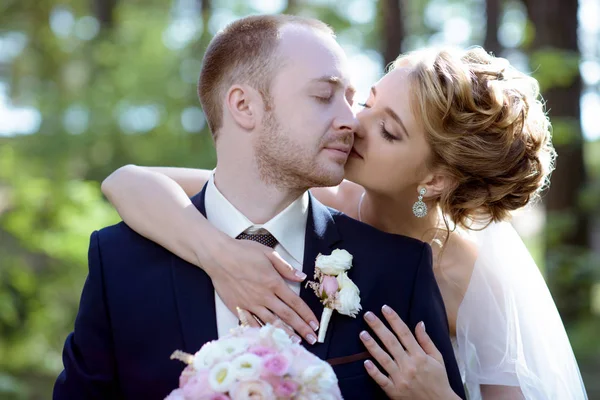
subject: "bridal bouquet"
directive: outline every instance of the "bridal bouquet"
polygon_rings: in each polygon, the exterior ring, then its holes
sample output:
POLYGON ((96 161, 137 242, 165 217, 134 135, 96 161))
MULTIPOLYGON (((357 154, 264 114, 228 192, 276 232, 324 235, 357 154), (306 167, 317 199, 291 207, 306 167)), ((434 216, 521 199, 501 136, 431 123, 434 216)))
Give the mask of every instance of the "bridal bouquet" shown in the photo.
POLYGON ((179 388, 173 391, 165 400, 189 400, 286 399, 306 400, 327 399, 342 399, 341 394, 337 383, 337 379, 330 365, 309 352, 299 344, 295 344, 283 330, 268 324, 260 328, 241 326, 233 330, 229 335, 217 340, 207 343, 194 355, 176 351, 170 358, 180 360, 188 364, 180 376, 179 388))

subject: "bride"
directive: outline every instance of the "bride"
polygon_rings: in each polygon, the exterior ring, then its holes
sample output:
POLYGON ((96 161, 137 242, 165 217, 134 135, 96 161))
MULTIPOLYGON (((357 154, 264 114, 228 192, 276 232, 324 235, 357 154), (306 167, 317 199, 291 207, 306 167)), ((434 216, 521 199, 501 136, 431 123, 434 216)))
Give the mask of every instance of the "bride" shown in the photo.
MULTIPOLYGON (((346 167, 346 180, 336 187, 311 189, 312 194, 323 203, 386 232, 409 236, 429 243, 433 248, 435 276, 444 299, 451 336, 469 399, 586 399, 586 393, 568 338, 547 286, 522 241, 508 222, 513 211, 529 205, 546 186, 556 156, 551 143, 549 123, 540 100, 537 80, 514 69, 505 59, 492 57, 480 48, 465 50, 422 50, 398 57, 388 73, 372 88, 370 96, 357 116, 360 125, 346 167)), ((212 227, 192 206, 189 197, 202 190, 212 171, 188 169, 124 166, 103 181, 102 190, 125 221, 134 230, 203 269, 211 276, 218 293, 232 312, 239 306, 264 322, 274 322, 278 317, 312 343, 316 319, 308 307, 286 287, 285 280, 304 280, 271 249, 256 243, 231 239, 212 227)), ((405 364, 416 340, 399 334, 392 316, 394 336, 371 311, 364 318, 379 337, 385 339, 386 353, 364 331, 361 338, 383 371, 367 360, 364 367, 391 398, 421 398, 434 389, 449 384, 422 363, 405 364)), ((430 347, 422 326, 415 333, 423 349, 430 347)))

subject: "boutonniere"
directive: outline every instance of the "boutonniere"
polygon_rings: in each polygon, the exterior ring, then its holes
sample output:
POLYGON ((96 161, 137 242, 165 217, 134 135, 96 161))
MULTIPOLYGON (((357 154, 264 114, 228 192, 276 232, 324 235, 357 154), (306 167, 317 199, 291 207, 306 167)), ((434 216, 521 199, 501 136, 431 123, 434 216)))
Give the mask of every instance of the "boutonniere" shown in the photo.
POLYGON ((348 276, 347 272, 352 266, 352 262, 353 256, 345 250, 336 249, 329 256, 320 254, 316 257, 314 281, 307 283, 307 287, 312 288, 321 301, 325 308, 322 313, 318 338, 318 342, 323 343, 325 338, 328 325, 334 310, 342 314, 355 318, 357 314, 361 309, 360 300, 360 292, 358 288, 348 276))

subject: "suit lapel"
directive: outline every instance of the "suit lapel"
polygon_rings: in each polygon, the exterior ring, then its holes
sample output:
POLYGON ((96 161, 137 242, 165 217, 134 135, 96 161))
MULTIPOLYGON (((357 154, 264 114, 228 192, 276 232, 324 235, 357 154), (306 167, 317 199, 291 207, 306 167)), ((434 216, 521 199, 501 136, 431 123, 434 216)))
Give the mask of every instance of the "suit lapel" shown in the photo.
MULTIPOLYGON (((333 246, 341 240, 337 228, 329 210, 319 202, 310 194, 310 202, 305 239, 305 246, 303 266, 303 272, 307 274, 309 280, 314 280, 314 266, 315 260, 318 254, 330 254, 333 246)), ((308 350, 322 359, 326 359, 330 343, 331 333, 334 327, 334 323, 336 319, 335 311, 328 328, 324 343, 318 343, 306 346, 308 350)), ((321 317, 323 306, 313 290, 305 287, 305 282, 301 287, 300 296, 313 311, 318 319, 321 317)))
MULTIPOLYGON (((201 348, 206 342, 217 339, 218 335, 217 330, 216 314, 214 296, 214 289, 210 277, 202 270, 173 255, 171 268, 172 272, 178 314, 182 332, 185 351, 193 354, 201 348)), ((192 198, 192 202, 201 213, 206 217, 206 213, 204 201, 206 185, 202 191, 192 198)))

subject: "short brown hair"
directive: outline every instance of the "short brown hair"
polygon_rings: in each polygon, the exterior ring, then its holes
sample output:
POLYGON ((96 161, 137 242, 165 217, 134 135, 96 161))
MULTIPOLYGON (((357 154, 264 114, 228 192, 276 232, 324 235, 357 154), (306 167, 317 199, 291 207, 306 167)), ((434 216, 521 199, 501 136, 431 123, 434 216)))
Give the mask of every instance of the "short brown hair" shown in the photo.
POLYGON ((275 54, 280 36, 279 32, 281 27, 288 24, 298 24, 334 35, 332 29, 324 23, 316 19, 280 14, 278 15, 259 15, 246 17, 235 21, 216 34, 210 43, 205 53, 198 86, 198 94, 209 127, 214 137, 222 126, 223 114, 223 97, 230 86, 235 83, 242 83, 249 84, 258 90, 267 104, 269 103, 269 88, 275 72, 280 64, 275 54))
POLYGON ((470 221, 495 222, 507 219, 510 212, 526 205, 547 186, 556 155, 551 140, 551 127, 540 96, 538 82, 533 78, 515 69, 505 59, 492 56, 479 47, 461 51, 452 49, 415 51, 399 58, 392 67, 408 64, 412 69, 410 76, 413 87, 411 105, 421 121, 433 153, 428 166, 444 170, 454 183, 438 199, 442 212, 457 224, 467 228, 470 221))

